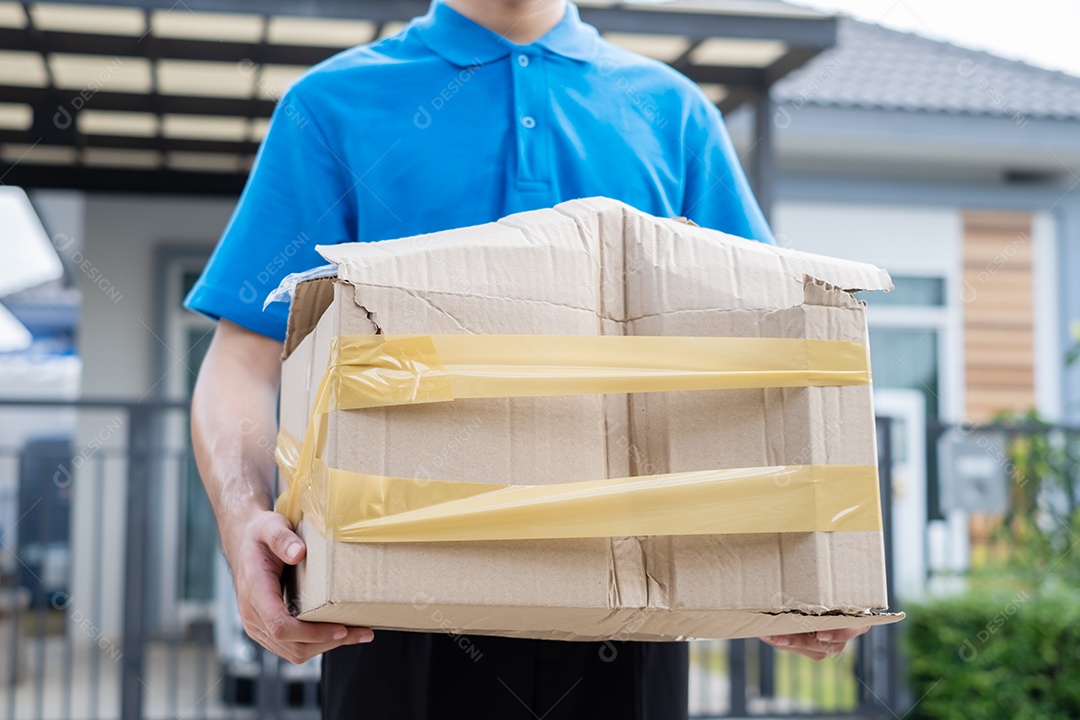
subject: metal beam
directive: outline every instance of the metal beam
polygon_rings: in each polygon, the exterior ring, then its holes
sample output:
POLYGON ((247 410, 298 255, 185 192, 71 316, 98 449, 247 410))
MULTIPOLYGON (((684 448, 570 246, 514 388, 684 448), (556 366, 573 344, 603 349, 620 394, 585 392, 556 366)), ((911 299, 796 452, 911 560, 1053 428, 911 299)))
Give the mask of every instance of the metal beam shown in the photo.
POLYGON ((717 105, 722 114, 728 114, 745 103, 751 101, 756 97, 756 93, 749 88, 740 86, 728 87, 728 93, 717 105))
MULTIPOLYGON (((346 48, 320 48, 221 41, 159 38, 148 36, 142 39, 128 36, 96 35, 67 32, 39 32, 40 38, 33 38, 27 30, 0 28, 0 48, 29 51, 91 55, 113 58, 139 57, 236 63, 273 64, 311 66, 346 48)), ((804 63, 820 51, 816 48, 796 47, 767 69, 751 67, 691 65, 686 53, 675 66, 694 81, 707 84, 740 85, 758 88, 804 63)))
MULTIPOLYGON (((790 51, 768 68, 689 66, 690 53, 684 53, 677 64, 693 81, 727 86, 729 95, 719 105, 725 113, 745 102, 764 97, 770 84, 836 41, 837 20, 831 16, 768 11, 757 14, 725 12, 721 3, 714 12, 670 6, 618 5, 580 8, 583 19, 603 32, 682 35, 694 44, 711 37, 780 40, 792 47, 790 51)), ((272 115, 274 100, 130 93, 45 87, 0 86, 0 102, 23 103, 34 107, 35 127, 28 131, 1 131, 0 143, 60 142, 46 132, 67 122, 67 146, 250 155, 257 150, 257 143, 178 139, 161 137, 85 136, 75 133, 74 116, 82 109, 260 118, 272 115)), ((60 53, 108 57, 142 57, 154 64, 157 59, 195 60, 228 63, 244 61, 267 65, 314 65, 341 49, 173 38, 117 36, 27 29, 0 28, 0 48, 53 54, 60 53)), ((22 164, 9 170, 7 181, 35 187, 65 187, 112 191, 235 194, 241 190, 246 173, 195 173, 160 170, 73 168, 22 164)), ((387 23, 407 20, 428 11, 427 0, 185 0, 184 12, 236 12, 262 16, 275 15, 366 19, 381 27, 387 23)), ((770 169, 765 166, 773 161, 768 117, 758 133, 769 143, 755 155, 753 175, 764 210, 771 204, 770 169)), ((175 0, 56 0, 71 4, 138 8, 147 13, 176 9, 175 0)))
POLYGON ((729 14, 710 12, 672 11, 662 5, 652 6, 641 5, 603 8, 581 7, 580 12, 582 19, 602 32, 621 32, 680 35, 696 40, 711 38, 726 38, 778 40, 791 44, 824 48, 834 46, 836 38, 836 19, 830 16, 812 17, 771 17, 747 14, 729 14))
POLYGON ((181 10, 175 0, 69 0, 54 0, 58 3, 97 6, 124 7, 163 11, 244 13, 260 15, 280 15, 352 19, 364 19, 379 23, 406 21, 426 13, 430 4, 427 0, 221 0, 184 0, 181 10))
POLYGON ((822 52, 821 48, 799 47, 792 47, 785 54, 763 71, 764 83, 770 87, 776 82, 788 74, 801 67, 822 52))
POLYGON ((151 170, 32 165, 24 161, 15 165, 0 163, 0 174, 4 184, 29 188, 53 188, 83 190, 90 192, 114 192, 138 194, 166 194, 189 195, 238 196, 246 180, 246 173, 187 172, 171 170, 151 170))
MULTIPOLYGON (((94 135, 79 135, 74 143, 62 144, 66 147, 117 149, 229 154, 234 155, 253 155, 258 151, 259 143, 251 141, 210 140, 148 136, 94 135)), ((5 130, 0 128, 0 143, 33 144, 40 141, 40 137, 31 131, 5 130)), ((59 143, 43 143, 43 145, 55 145, 59 143)))
POLYGON ((746 67, 706 66, 687 66, 680 69, 686 76, 698 83, 707 84, 720 84, 730 86, 741 86, 756 89, 764 86, 764 70, 760 68, 746 67))
POLYGON ((110 110, 155 113, 159 111, 165 113, 220 115, 228 115, 246 117, 269 117, 275 105, 275 101, 253 98, 233 98, 154 95, 102 91, 98 92, 13 86, 0 86, 0 102, 29 104, 35 107, 50 107, 55 114, 62 106, 73 114, 81 109, 110 110))
POLYGON ((752 156, 752 183, 755 195, 766 221, 770 221, 775 190, 774 183, 775 156, 773 124, 773 105, 769 92, 765 90, 755 98, 755 139, 752 156))
POLYGON ((274 64, 311 66, 346 48, 336 48, 278 45, 211 40, 161 38, 149 35, 142 38, 127 36, 48 31, 39 31, 34 38, 28 29, 0 28, 0 48, 10 50, 91 55, 122 58, 133 57, 145 57, 237 63, 247 61, 259 64, 274 64))
MULTIPOLYGON (((751 14, 680 10, 657 6, 616 5, 608 7, 581 7, 581 18, 603 32, 622 32, 683 35, 692 39, 715 37, 771 39, 804 46, 823 48, 835 45, 836 19, 831 16, 755 15, 751 14)), ((221 12, 361 19, 382 23, 408 20, 427 12, 429 4, 426 0, 184 0, 185 12, 221 12)), ((172 10, 176 8, 176 0, 56 0, 65 3, 132 7, 156 10, 172 10)))

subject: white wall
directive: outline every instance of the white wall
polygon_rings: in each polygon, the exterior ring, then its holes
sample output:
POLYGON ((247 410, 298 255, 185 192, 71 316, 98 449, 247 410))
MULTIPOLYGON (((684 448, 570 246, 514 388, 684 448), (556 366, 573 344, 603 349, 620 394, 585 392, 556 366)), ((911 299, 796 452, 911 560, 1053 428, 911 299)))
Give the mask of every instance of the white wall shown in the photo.
POLYGON ((775 205, 773 225, 778 235, 778 243, 800 250, 845 258, 877 265, 896 275, 935 275, 950 277, 962 266, 962 218, 959 210, 954 208, 827 203, 779 202, 775 205))
POLYGON ((83 392, 86 397, 118 397, 137 399, 158 388, 161 376, 154 364, 156 340, 155 314, 156 310, 154 249, 162 244, 211 247, 219 237, 229 218, 236 199, 200 199, 109 196, 92 196, 87 198, 84 247, 88 269, 81 274, 83 294, 83 314, 78 343, 84 365, 83 392))
POLYGON ((778 243, 801 250, 870 263, 884 268, 895 276, 932 276, 945 278, 946 307, 915 310, 892 307, 875 307, 871 298, 867 317, 872 326, 902 326, 908 322, 921 326, 933 325, 941 330, 942 344, 940 358, 940 410, 945 419, 961 419, 965 412, 962 290, 963 286, 963 221, 961 208, 933 206, 782 202, 775 206, 773 223, 778 243))
POLYGON ((1058 422, 1063 418, 1063 358, 1068 349, 1062 347, 1061 338, 1059 333, 1063 300, 1058 281, 1061 275, 1059 265, 1061 256, 1058 244, 1059 228, 1053 216, 1048 211, 1035 215, 1032 230, 1035 322, 1034 327, 1035 349, 1035 379, 1036 405, 1041 415, 1058 422))
MULTIPOLYGON (((155 252, 162 245, 208 248, 213 246, 227 222, 236 199, 177 198, 91 195, 86 198, 85 224, 77 270, 83 298, 82 315, 77 342, 83 365, 82 397, 137 400, 149 397, 161 388, 163 377, 155 363, 161 330, 156 327, 157 303, 155 252)), ((104 638, 119 638, 122 622, 122 609, 126 479, 124 463, 107 461, 103 478, 77 477, 74 484, 72 542, 73 552, 72 607, 90 620, 104 638), (96 538, 100 543, 100 556, 92 555, 96 538), (101 515, 95 511, 100 496, 101 515)), ((76 447, 105 437, 107 447, 125 444, 127 425, 117 428, 116 411, 82 413, 78 425, 76 447)), ((84 633, 72 632, 74 640, 84 640, 84 633)), ((188 372, 180 364, 173 371, 188 372)))

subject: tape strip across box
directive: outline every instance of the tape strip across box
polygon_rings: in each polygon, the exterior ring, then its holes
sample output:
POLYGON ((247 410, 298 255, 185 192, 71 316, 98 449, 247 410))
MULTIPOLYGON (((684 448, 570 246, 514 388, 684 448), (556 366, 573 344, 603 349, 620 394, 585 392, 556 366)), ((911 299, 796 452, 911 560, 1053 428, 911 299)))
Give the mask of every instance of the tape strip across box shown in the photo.
POLYGON ((290 313, 281 399, 279 461, 289 482, 279 503, 309 545, 307 556, 287 585, 288 600, 302 619, 397 629, 428 630, 572 640, 742 637, 879 624, 903 617, 887 613, 865 309, 850 291, 891 289, 888 275, 879 268, 777 248, 641 213, 615 201, 596 198, 505 218, 497 223, 392 241, 319 247, 338 275, 298 284, 290 313))

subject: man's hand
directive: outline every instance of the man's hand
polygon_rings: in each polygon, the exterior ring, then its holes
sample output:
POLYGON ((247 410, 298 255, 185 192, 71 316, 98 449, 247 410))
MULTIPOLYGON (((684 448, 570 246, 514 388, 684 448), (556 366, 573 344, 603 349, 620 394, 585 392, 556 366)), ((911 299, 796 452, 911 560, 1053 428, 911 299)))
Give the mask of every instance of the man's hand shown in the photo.
POLYGON ((818 661, 830 656, 842 653, 848 642, 856 637, 869 631, 870 626, 860 628, 844 629, 798 634, 762 637, 761 641, 773 647, 797 653, 818 661))
POLYGON ((374 634, 369 628, 349 628, 339 624, 303 622, 291 616, 283 601, 280 579, 285 564, 295 565, 304 557, 305 549, 300 538, 291 531, 285 517, 273 511, 263 511, 254 516, 237 538, 230 561, 233 570, 240 613, 246 633, 267 649, 292 663, 299 664, 317 655, 342 645, 370 642, 374 634))
POLYGON ((275 419, 280 371, 281 343, 221 319, 199 374, 192 402, 192 438, 198 466, 218 521, 223 549, 233 573, 240 614, 249 637, 288 661, 300 663, 337 646, 371 641, 370 629, 299 621, 288 612, 282 599, 281 576, 285 564, 295 565, 305 557, 304 543, 292 530, 284 517, 272 511, 274 466, 272 449, 276 441, 277 427, 275 419))

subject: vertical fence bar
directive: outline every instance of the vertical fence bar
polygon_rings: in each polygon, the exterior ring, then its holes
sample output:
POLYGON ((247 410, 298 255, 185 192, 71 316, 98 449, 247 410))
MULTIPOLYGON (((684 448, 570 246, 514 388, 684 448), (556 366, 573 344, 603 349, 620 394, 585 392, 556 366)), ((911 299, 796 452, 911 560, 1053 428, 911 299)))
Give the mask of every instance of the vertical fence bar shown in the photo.
MULTIPOLYGON (((861 685, 859 689, 860 707, 864 713, 895 713, 900 694, 900 665, 895 624, 875 629, 859 643, 860 653, 856 676, 861 685)), ((893 461, 892 432, 893 423, 891 418, 878 417, 876 423, 878 446, 879 477, 885 569, 887 584, 887 602, 890 610, 896 611, 897 607, 894 585, 892 499, 893 461)))
POLYGON ((746 641, 742 639, 729 640, 727 649, 729 664, 730 690, 730 711, 732 717, 745 717, 747 713, 747 702, 746 685, 747 681, 746 662, 746 641))
POLYGON ((280 660, 273 653, 259 647, 260 673, 256 682, 257 704, 259 717, 263 720, 279 720, 283 699, 280 660))
MULTIPOLYGON (((88 671, 89 695, 87 713, 88 718, 98 717, 100 713, 101 655, 100 648, 96 644, 86 644, 89 667, 88 671)), ((106 480, 105 463, 108 456, 98 458, 94 465, 95 469, 93 482, 94 518, 102 518, 104 511, 104 498, 106 491, 106 480)), ((100 572, 91 572, 90 577, 92 605, 92 617, 102 618, 104 605, 104 584, 100 572)), ((91 529, 92 539, 92 558, 102 558, 104 527, 100 522, 97 527, 91 529)))
MULTIPOLYGON (((39 552, 37 570, 44 578, 31 571, 36 581, 33 605, 35 618, 37 653, 35 660, 34 695, 34 718, 40 720, 44 715, 44 710, 48 629, 47 625, 49 604, 48 590, 46 583, 51 538, 53 503, 52 487, 36 481, 37 491, 42 493, 34 504, 39 514, 35 525, 37 545, 39 552)), ((30 478, 30 474, 40 470, 42 458, 35 458, 31 452, 25 456, 26 467, 23 471, 31 482, 41 478, 30 478)))
POLYGON ((773 647, 762 642, 758 642, 759 676, 759 693, 760 697, 767 699, 773 698, 775 691, 775 660, 776 654, 773 647))
MULTIPOLYGON (((9 643, 7 650, 8 656, 6 686, 6 715, 9 720, 14 720, 16 711, 16 697, 19 680, 20 646, 20 639, 22 616, 21 600, 22 596, 22 588, 18 578, 20 571, 17 567, 12 578, 9 599, 10 605, 7 617, 10 629, 9 643)), ((19 562, 16 545, 11 551, 19 562)), ((16 504, 18 496, 18 485, 13 494, 16 504)), ((5 533, 11 533, 11 528, 5 528, 5 533)))
MULTIPOLYGON (((186 494, 187 489, 186 476, 188 469, 186 465, 187 454, 181 451, 175 456, 178 461, 176 480, 178 491, 178 500, 177 505, 178 521, 177 556, 181 559, 175 566, 174 581, 177 597, 185 598, 185 571, 187 560, 186 525, 184 520, 188 501, 186 494)), ((166 672, 167 684, 166 695, 168 706, 178 712, 182 712, 180 704, 180 657, 184 650, 180 635, 185 630, 178 623, 167 629, 166 650, 166 672)), ((164 461, 160 477, 166 477, 169 469, 164 461)), ((195 712, 198 708, 192 707, 190 712, 195 712)))
POLYGON ((857 708, 860 714, 866 714, 867 710, 872 708, 870 694, 868 690, 873 681, 871 675, 872 668, 871 661, 873 650, 873 640, 876 636, 876 629, 872 629, 869 633, 859 637, 857 643, 857 655, 854 670, 854 674, 856 682, 856 698, 857 708))
POLYGON ((803 678, 804 660, 803 656, 792 653, 785 653, 786 657, 785 659, 789 669, 789 676, 791 679, 791 684, 789 690, 789 700, 793 702, 798 702, 803 696, 803 691, 804 687, 803 678))
MULTIPOLYGON (((881 429, 879 436, 879 469, 884 541, 885 569, 887 584, 887 600, 890 611, 898 611, 898 603, 895 590, 894 555, 894 526, 892 510, 893 484, 893 419, 884 417, 877 420, 881 429)), ((889 711, 894 713, 900 696, 900 663, 896 624, 884 626, 886 663, 885 672, 885 702, 889 711)))
POLYGON ((128 405, 128 463, 126 497, 126 521, 124 586, 123 645, 124 649, 121 671, 121 720, 140 720, 142 705, 142 679, 144 663, 144 639, 145 623, 143 601, 146 577, 147 503, 149 484, 151 480, 152 420, 151 409, 145 406, 128 405))
MULTIPOLYGON (((62 638, 62 661, 60 682, 62 695, 60 701, 60 718, 71 718, 72 696, 74 692, 73 683, 73 660, 74 646, 68 624, 67 606, 58 604, 55 595, 49 606, 60 611, 60 631, 62 638)), ((72 522, 70 500, 68 506, 66 541, 68 557, 63 586, 63 595, 66 601, 70 603, 73 584, 73 561, 71 551, 73 533, 71 532, 72 522)), ((68 491, 75 479, 69 467, 68 472, 68 491)), ((52 478, 54 483, 59 486, 60 465, 52 478)), ((67 453, 70 457, 70 445, 67 453)), ((62 462, 69 463, 68 458, 62 462)))

